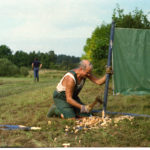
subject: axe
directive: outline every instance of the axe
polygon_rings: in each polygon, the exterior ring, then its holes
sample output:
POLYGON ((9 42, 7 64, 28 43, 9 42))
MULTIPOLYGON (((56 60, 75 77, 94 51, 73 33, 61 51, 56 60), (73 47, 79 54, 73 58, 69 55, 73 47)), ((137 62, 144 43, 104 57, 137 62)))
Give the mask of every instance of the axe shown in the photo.
POLYGON ((87 105, 87 108, 90 112, 92 110, 95 105, 99 102, 101 104, 103 104, 102 99, 101 101, 100 96, 97 96, 94 101, 95 102, 90 103, 92 104, 87 105))

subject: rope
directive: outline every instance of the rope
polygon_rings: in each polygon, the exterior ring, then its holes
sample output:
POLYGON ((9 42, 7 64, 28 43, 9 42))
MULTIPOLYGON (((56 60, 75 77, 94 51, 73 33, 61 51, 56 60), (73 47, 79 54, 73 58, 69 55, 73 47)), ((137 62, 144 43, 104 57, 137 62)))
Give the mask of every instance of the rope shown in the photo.
MULTIPOLYGON (((130 113, 118 112, 114 112, 106 111, 106 114, 110 114, 117 115, 115 114, 124 115, 131 116, 142 117, 146 117, 150 118, 150 115, 144 114, 138 114, 130 113)), ((102 110, 93 110, 92 113, 97 113, 102 112, 102 110)))

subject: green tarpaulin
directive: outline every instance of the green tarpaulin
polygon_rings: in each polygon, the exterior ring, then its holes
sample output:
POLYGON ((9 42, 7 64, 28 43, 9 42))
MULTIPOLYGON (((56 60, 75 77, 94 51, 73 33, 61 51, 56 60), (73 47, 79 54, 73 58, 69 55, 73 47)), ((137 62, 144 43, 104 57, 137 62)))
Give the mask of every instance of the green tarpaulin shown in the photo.
POLYGON ((135 95, 150 94, 150 30, 146 29, 134 29, 120 28, 116 28, 115 31, 113 47, 113 58, 112 56, 113 62, 113 67, 114 73, 113 77, 114 85, 114 94, 135 95))

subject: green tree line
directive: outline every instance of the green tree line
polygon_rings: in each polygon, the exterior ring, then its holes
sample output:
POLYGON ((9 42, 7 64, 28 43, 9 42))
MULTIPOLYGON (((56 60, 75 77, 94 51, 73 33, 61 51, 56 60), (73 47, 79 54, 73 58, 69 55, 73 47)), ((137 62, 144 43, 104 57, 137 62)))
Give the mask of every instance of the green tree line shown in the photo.
POLYGON ((63 55, 57 55, 53 52, 55 51, 44 52, 46 53, 40 52, 35 52, 35 51, 28 53, 25 52, 20 50, 21 51, 17 51, 13 54, 12 50, 6 45, 1 45, 0 48, 0 58, 6 58, 12 62, 14 64, 19 67, 26 67, 31 68, 31 65, 35 58, 38 58, 43 65, 43 68, 50 69, 68 69, 77 65, 78 62, 79 64, 80 59, 79 57, 63 55))
MULTIPOLYGON (((107 63, 108 51, 109 45, 109 41, 111 24, 104 24, 104 22, 101 26, 97 26, 93 32, 90 38, 87 39, 83 50, 84 52, 84 53, 81 58, 82 59, 89 59, 92 63, 94 68, 94 72, 98 74, 103 74, 107 63)), ((148 14, 144 14, 143 11, 137 8, 131 12, 130 12, 127 14, 124 13, 124 9, 121 9, 118 4, 117 6, 114 10, 112 16, 112 20, 115 21, 115 27, 128 28, 148 29, 150 29, 150 22, 148 19, 148 14)))
POLYGON ((13 54, 12 50, 6 45, 1 45, 0 48, 0 76, 21 76, 19 75, 27 76, 28 74, 28 70, 31 69, 31 65, 35 58, 38 58, 42 64, 42 68, 49 69, 68 70, 77 67, 78 63, 79 63, 80 59, 79 57, 63 55, 64 54, 58 55, 57 56, 54 52, 54 51, 45 52, 45 53, 38 51, 40 52, 35 52, 35 51, 28 53, 25 52, 20 50, 21 51, 17 51, 13 54))

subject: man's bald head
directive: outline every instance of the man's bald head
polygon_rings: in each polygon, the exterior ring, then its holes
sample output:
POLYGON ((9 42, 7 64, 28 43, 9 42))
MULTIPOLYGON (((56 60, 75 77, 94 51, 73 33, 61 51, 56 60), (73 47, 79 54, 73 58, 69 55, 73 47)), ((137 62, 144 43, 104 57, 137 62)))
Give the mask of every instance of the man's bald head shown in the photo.
POLYGON ((92 70, 93 67, 90 61, 88 60, 82 60, 81 62, 80 60, 79 67, 82 68, 84 70, 88 69, 89 68, 92 70))

